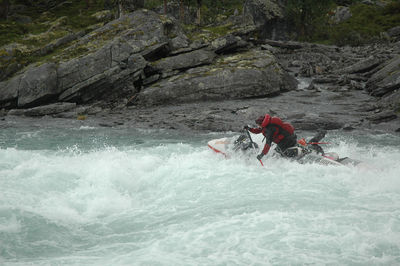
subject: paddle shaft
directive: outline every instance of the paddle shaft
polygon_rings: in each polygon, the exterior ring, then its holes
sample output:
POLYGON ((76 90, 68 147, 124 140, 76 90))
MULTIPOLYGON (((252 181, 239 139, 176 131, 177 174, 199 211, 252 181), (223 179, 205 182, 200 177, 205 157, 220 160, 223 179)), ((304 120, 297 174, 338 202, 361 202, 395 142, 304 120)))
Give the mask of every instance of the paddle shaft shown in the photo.
MULTIPOLYGON (((250 141, 252 145, 254 150, 255 150, 255 143, 254 143, 248 130, 246 128, 246 132, 250 141)), ((264 165, 261 159, 259 160, 262 166, 264 166, 264 165)))

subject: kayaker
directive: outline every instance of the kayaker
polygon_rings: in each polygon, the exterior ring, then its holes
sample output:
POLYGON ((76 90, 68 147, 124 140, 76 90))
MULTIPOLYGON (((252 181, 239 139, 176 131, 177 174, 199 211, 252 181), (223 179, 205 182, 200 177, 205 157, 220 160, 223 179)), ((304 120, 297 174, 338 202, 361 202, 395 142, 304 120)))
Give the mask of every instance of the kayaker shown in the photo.
POLYGON ((265 137, 266 142, 262 151, 257 157, 258 160, 261 160, 263 156, 269 152, 272 142, 276 143, 277 145, 276 151, 285 157, 293 157, 297 155, 297 149, 288 149, 297 145, 297 137, 294 131, 294 127, 290 123, 284 122, 278 117, 272 117, 268 114, 263 115, 265 116, 261 116, 255 120, 256 124, 260 127, 252 128, 248 127, 250 126, 245 126, 244 129, 256 134, 262 133, 265 137))

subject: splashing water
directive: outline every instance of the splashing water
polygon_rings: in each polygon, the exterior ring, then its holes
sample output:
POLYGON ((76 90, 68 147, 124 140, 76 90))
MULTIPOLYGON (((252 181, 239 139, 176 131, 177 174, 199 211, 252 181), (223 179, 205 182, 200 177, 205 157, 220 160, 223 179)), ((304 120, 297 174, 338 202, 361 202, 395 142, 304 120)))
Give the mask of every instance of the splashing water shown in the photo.
POLYGON ((34 265, 65 264, 90 265, 234 265, 328 264, 391 265, 400 263, 400 180, 400 137, 391 135, 367 135, 355 137, 341 133, 329 133, 326 139, 333 143, 325 149, 366 162, 371 169, 304 164, 268 157, 264 161, 265 167, 261 167, 257 160, 245 160, 241 157, 226 159, 207 148, 207 141, 222 136, 217 134, 179 137, 170 132, 133 131, 110 129, 82 128, 78 129, 5 129, 0 134, 0 265, 34 265))

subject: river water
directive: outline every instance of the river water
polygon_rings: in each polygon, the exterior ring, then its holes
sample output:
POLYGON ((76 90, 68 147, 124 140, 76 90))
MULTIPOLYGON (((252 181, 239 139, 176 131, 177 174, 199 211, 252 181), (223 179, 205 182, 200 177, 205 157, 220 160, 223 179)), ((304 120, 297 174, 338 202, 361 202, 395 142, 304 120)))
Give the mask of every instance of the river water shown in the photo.
POLYGON ((364 161, 369 167, 364 169, 307 164, 303 165, 277 158, 266 157, 262 168, 258 161, 234 157, 229 160, 207 148, 207 140, 233 134, 205 134, 180 136, 176 133, 165 131, 138 131, 123 129, 80 127, 73 128, 3 128, 0 135, 0 265, 281 265, 296 264, 372 265, 400 265, 400 137, 388 134, 359 134, 355 132, 329 132, 324 140, 331 142, 325 149, 335 151, 340 155, 364 161))

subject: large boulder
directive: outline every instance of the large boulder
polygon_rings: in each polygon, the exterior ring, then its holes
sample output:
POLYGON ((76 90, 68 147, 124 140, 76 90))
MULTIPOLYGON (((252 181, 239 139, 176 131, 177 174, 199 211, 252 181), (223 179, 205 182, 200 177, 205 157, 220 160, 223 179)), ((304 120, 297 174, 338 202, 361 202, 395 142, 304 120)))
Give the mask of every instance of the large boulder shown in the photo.
POLYGON ((32 106, 39 105, 54 97, 61 92, 57 85, 57 71, 56 64, 52 63, 47 63, 38 67, 34 67, 29 69, 22 75, 18 91, 18 107, 28 107, 32 106))
POLYGON ((19 107, 29 107, 41 104, 52 99, 58 95, 60 91, 57 85, 57 71, 56 64, 52 63, 47 63, 39 66, 31 67, 25 72, 9 80, 0 83, 0 106, 8 108, 19 107))
POLYGON ((252 25, 256 27, 259 32, 259 36, 263 39, 277 39, 283 40, 287 39, 286 22, 285 24, 284 18, 285 8, 284 1, 276 0, 246 0, 243 7, 243 13, 244 23, 248 25, 252 25))
POLYGON ((181 33, 177 26, 170 19, 162 19, 154 12, 143 10, 139 10, 107 24, 82 37, 73 44, 65 49, 63 53, 53 59, 59 59, 58 63, 46 63, 39 66, 33 65, 29 66, 26 71, 11 79, 0 83, 0 108, 25 108, 52 103, 57 101, 83 103, 99 100, 111 100, 121 97, 130 98, 139 90, 134 84, 144 78, 144 69, 150 61, 154 61, 164 57, 170 52, 168 42, 172 36, 176 36, 181 33))
POLYGON ((269 51, 252 50, 245 53, 220 58, 211 66, 194 68, 184 74, 181 74, 159 82, 144 90, 138 95, 137 104, 142 105, 158 105, 191 102, 213 100, 239 99, 257 97, 264 97, 278 94, 282 91, 296 89, 297 83, 294 78, 290 76, 280 67, 275 58, 269 51))

